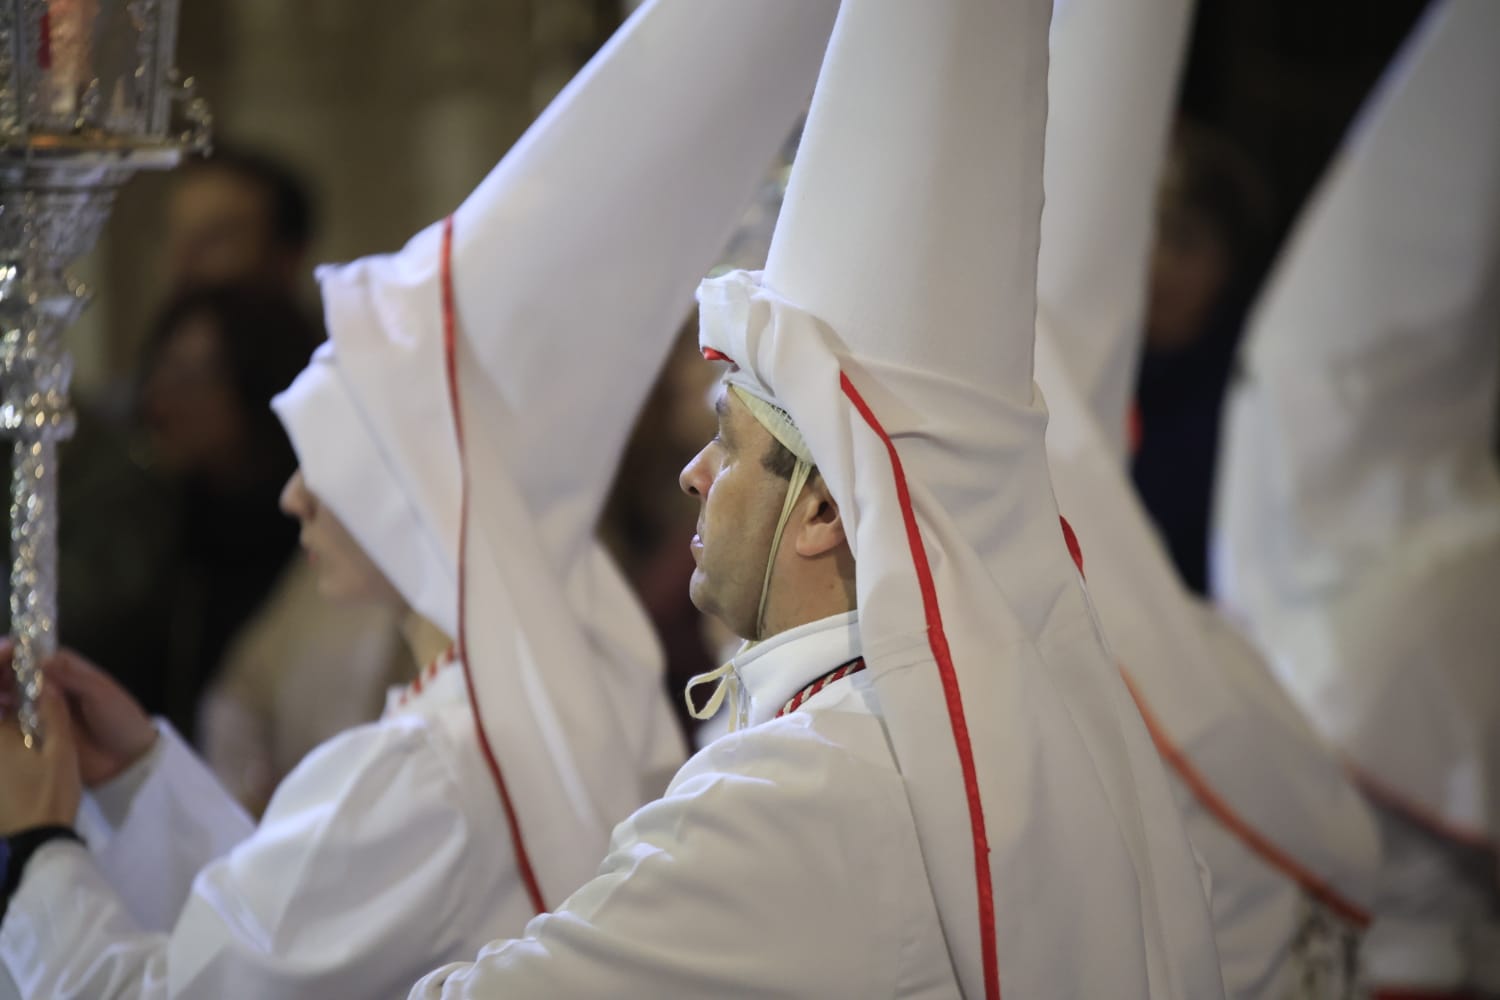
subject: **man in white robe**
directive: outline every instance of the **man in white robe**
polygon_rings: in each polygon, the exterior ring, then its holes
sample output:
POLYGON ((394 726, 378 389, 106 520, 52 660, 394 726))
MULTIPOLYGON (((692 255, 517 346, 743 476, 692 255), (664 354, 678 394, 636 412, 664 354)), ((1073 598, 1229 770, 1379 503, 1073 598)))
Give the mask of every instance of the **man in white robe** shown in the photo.
POLYGON ((1378 837, 1369 809, 1329 748, 1318 738, 1252 648, 1183 585, 1126 474, 1126 414, 1141 344, 1154 200, 1192 3, 1187 0, 1066 0, 1053 16, 1044 207, 1041 228, 1036 376, 1049 407, 1048 457, 1059 505, 1080 543, 1080 562, 1104 632, 1171 774, 1191 840, 1212 875, 1214 928, 1228 995, 1235 998, 1335 1000, 1353 995, 1356 946, 1373 906, 1380 859, 1378 837))
POLYGON ((1057 520, 1044 454, 1045 416, 1035 396, 1031 368, 1050 3, 1027 0, 861 0, 840 10, 765 273, 733 272, 699 287, 705 352, 734 362, 719 400, 720 433, 683 473, 683 486, 701 501, 694 600, 753 642, 721 672, 715 698, 730 702, 738 729, 707 746, 679 772, 666 796, 620 825, 600 875, 517 939, 490 945, 474 963, 437 970, 412 991, 417 998, 663 996, 1210 998, 1223 995, 1205 894, 1158 756, 1100 639, 1057 520))
POLYGON ((1378 809, 1386 855, 1381 892, 1365 951, 1368 978, 1391 995, 1500 996, 1500 619, 1500 475, 1493 449, 1500 370, 1500 89, 1500 6, 1487 0, 1446 0, 1432 6, 1379 85, 1301 218, 1252 318, 1228 407, 1217 507, 1214 570, 1216 596, 1245 622, 1284 684, 1343 757, 1378 809))
MULTIPOLYGON (((1060 506, 1087 554, 1088 586, 1112 652, 1127 669, 1128 682, 1167 764, 1192 843, 1212 875, 1214 928, 1228 995, 1236 998, 1343 997, 1355 990, 1354 957, 1359 935, 1369 922, 1379 865, 1378 837, 1370 810, 1329 749, 1314 733, 1256 653, 1215 611, 1184 589, 1123 469, 1125 416, 1140 335, 1155 190, 1191 5, 1187 0, 1068 0, 1055 6, 1052 22, 1044 205, 1040 256, 1037 379, 1047 398, 1049 463, 1060 506)), ((762 266, 785 189, 772 182, 736 240, 753 266, 762 266)))
MULTIPOLYGON (((401 252, 320 273, 332 341, 278 404, 317 500, 330 506, 410 606, 457 640, 456 656, 438 660, 380 721, 320 747, 281 787, 254 831, 168 730, 110 786, 93 792, 113 828, 90 850, 63 837, 26 847, 0 929, 0 957, 26 998, 366 997, 403 991, 423 969, 473 950, 562 899, 592 874, 614 823, 657 793, 681 758, 680 740, 665 703, 655 637, 592 533, 624 437, 700 275, 722 246, 759 176, 808 96, 836 8, 832 0, 758 5, 659 0, 643 7, 449 221, 419 235, 401 252), (594 358, 559 390, 557 358, 594 358), (534 269, 515 285, 497 278, 518 276, 506 253, 534 269), (458 325, 485 335, 483 346, 453 334, 458 325)), ((40 772, 66 772, 67 727, 59 725, 44 756, 5 743, 0 788, 28 788, 40 772)), ((0 831, 71 823, 65 795, 48 815, 25 815, 25 801, 0 793, 0 831)), ((115 732, 108 720, 85 715, 79 744, 115 732)))

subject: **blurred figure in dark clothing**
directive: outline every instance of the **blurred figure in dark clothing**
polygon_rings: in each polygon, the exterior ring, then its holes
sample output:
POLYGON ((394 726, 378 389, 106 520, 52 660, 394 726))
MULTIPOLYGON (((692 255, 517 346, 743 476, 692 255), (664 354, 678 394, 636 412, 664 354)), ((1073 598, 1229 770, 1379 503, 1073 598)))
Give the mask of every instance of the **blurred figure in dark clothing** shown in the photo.
POLYGON ((1198 593, 1206 592, 1208 531, 1222 403, 1244 318, 1266 269, 1274 235, 1274 215, 1267 185, 1252 164, 1226 139, 1194 125, 1180 124, 1173 138, 1159 194, 1157 232, 1150 277, 1145 348, 1137 387, 1138 439, 1132 467, 1133 478, 1185 581, 1198 593))
POLYGON ((315 225, 313 203, 305 183, 293 170, 265 154, 218 145, 211 157, 187 161, 178 175, 167 208, 166 278, 172 289, 208 284, 247 283, 295 295, 307 272, 307 256, 315 225))
POLYGON ((62 642, 108 668, 154 714, 166 715, 184 734, 192 734, 197 699, 235 632, 257 609, 295 549, 297 527, 278 511, 278 494, 296 461, 268 401, 300 372, 322 334, 291 297, 259 288, 222 286, 179 293, 155 323, 143 363, 135 427, 117 429, 82 412, 77 433, 60 461, 59 630, 62 642))
POLYGON ((153 710, 162 712, 185 733, 190 733, 199 697, 235 633, 262 603, 296 549, 297 529, 277 508, 280 490, 296 466, 295 455, 268 403, 306 364, 321 334, 291 297, 248 286, 217 286, 188 290, 171 301, 156 324, 144 359, 139 408, 147 464, 162 480, 173 517, 172 537, 155 594, 158 613, 137 626, 159 632, 147 645, 159 647, 159 658, 128 663, 106 650, 102 659, 153 710))
POLYGON ((292 528, 276 512, 276 494, 290 453, 265 402, 299 370, 311 339, 320 339, 315 312, 293 315, 303 296, 308 248, 314 234, 315 211, 307 186, 294 170, 264 154, 220 146, 210 158, 189 160, 173 178, 161 264, 173 301, 161 316, 141 366, 97 397, 78 399, 78 429, 60 455, 59 628, 62 641, 117 674, 146 706, 184 726, 192 717, 192 694, 209 671, 226 632, 262 588, 262 579, 285 560, 292 528), (226 580, 195 591, 191 577, 236 564, 235 545, 252 564, 243 583, 226 580), (242 530, 225 539, 214 538, 213 525, 233 521, 237 503, 253 509, 242 530), (183 602, 205 601, 202 621, 183 602), (245 304, 246 316, 218 320, 245 304), (301 360, 288 364, 288 342, 301 360))

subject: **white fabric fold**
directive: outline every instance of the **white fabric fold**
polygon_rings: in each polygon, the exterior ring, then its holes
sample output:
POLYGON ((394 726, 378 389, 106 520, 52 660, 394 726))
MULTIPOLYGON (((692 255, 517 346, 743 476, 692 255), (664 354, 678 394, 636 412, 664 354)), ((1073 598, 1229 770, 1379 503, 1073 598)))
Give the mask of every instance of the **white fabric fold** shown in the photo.
MULTIPOLYGON (((1048 446, 1053 483, 1061 506, 1079 540, 1089 590, 1113 653, 1166 738, 1249 830, 1302 870, 1278 869, 1278 876, 1309 891, 1326 884, 1344 901, 1367 913, 1373 903, 1380 861, 1379 840, 1370 812, 1332 751, 1312 730, 1250 645, 1229 636, 1230 626, 1187 593, 1128 480, 1064 368, 1055 340, 1041 327, 1037 346, 1037 378, 1047 388, 1050 407, 1048 446)), ((1224 870, 1207 854, 1216 886, 1234 890, 1265 878, 1256 862, 1224 870)), ((1267 959, 1277 956, 1298 930, 1294 922, 1249 929, 1264 945, 1267 959)), ((1188 817, 1190 837, 1198 823, 1225 825, 1205 804, 1188 817)), ((1246 829, 1229 826, 1228 834, 1244 840, 1246 829)))
POLYGON ((1329 931, 1352 939, 1367 923, 1379 870, 1379 840, 1371 814, 1330 749, 1318 738, 1252 648, 1185 589, 1124 471, 1126 409, 1143 334, 1142 319, 1158 178, 1193 3, 1153 0, 1069 0, 1056 8, 1052 26, 1045 178, 1048 197, 1042 215, 1035 375, 1048 400, 1047 456, 1058 503, 1079 541, 1089 591, 1109 643, 1171 771, 1191 840, 1212 873, 1215 933, 1230 996, 1268 996, 1307 975, 1309 902, 1326 909, 1329 931))
POLYGON ((1149 251, 1155 224, 1156 189, 1195 0, 1057 0, 1050 28, 1051 55, 1044 177, 1047 200, 1042 216, 1038 276, 1038 312, 1058 341, 1061 356, 1117 461, 1125 463, 1127 413, 1134 389, 1145 309, 1149 251))
POLYGON ((1244 621, 1289 690, 1368 783, 1438 830, 1492 847, 1500 837, 1500 675, 1494 654, 1499 637, 1491 597, 1500 586, 1500 475, 1492 450, 1500 390, 1500 119, 1494 103, 1500 88, 1500 6, 1482 0, 1434 3, 1383 79, 1304 212, 1252 316, 1242 356, 1243 377, 1230 391, 1216 507, 1214 585, 1216 596, 1244 621))
POLYGON ((412 609, 452 637, 457 627, 458 466, 439 357, 426 357, 416 345, 372 344, 360 335, 359 318, 345 315, 341 296, 326 297, 333 340, 319 347, 308 367, 272 404, 292 440, 308 488, 341 522, 412 609))

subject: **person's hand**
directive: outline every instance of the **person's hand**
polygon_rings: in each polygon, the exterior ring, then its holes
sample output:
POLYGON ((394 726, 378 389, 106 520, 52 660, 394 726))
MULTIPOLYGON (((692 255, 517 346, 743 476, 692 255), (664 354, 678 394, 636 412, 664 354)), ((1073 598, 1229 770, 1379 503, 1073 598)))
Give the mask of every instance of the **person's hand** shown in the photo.
POLYGON ((46 681, 64 695, 71 713, 77 741, 80 771, 85 787, 94 788, 116 777, 151 750, 159 736, 154 723, 132 696, 107 674, 74 652, 64 649, 43 665, 46 681))
MULTIPOLYGON (((92 789, 114 778, 138 760, 154 746, 157 736, 155 725, 133 698, 109 676, 74 652, 63 649, 42 665, 46 683, 56 688, 65 698, 73 720, 80 772, 85 786, 92 789)), ((0 717, 7 717, 13 709, 9 667, 13 658, 13 645, 9 639, 0 639, 0 717)))
POLYGON ((26 748, 17 720, 8 713, 6 720, 0 723, 0 837, 41 826, 72 826, 76 819, 82 793, 76 744, 68 708, 60 692, 46 683, 38 707, 43 736, 39 749, 26 748))

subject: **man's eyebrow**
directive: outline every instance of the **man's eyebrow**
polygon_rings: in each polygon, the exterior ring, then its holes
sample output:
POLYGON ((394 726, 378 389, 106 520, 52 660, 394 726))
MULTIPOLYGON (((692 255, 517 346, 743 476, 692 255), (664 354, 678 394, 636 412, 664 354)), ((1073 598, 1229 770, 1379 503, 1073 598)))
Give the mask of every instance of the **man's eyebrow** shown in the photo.
POLYGON ((728 391, 717 394, 714 407, 718 419, 720 440, 727 443, 730 436, 729 428, 731 423, 730 408, 728 402, 728 391))

